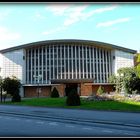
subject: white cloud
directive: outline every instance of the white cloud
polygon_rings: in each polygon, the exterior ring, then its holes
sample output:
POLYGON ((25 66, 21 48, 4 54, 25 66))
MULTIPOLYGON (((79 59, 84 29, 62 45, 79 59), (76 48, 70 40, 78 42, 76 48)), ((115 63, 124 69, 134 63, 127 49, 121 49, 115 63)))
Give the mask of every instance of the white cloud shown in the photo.
POLYGON ((72 5, 70 4, 48 4, 46 8, 48 9, 46 10, 51 10, 49 11, 53 12, 54 15, 59 15, 60 16, 64 14, 67 9, 72 5))
POLYGON ((84 14, 83 11, 90 5, 79 5, 79 6, 71 8, 71 10, 69 10, 69 14, 68 12, 67 17, 64 22, 64 26, 68 26, 83 19, 84 14))
POLYGON ((113 5, 108 7, 96 9, 89 12, 84 12, 86 13, 83 12, 87 7, 88 6, 90 5, 83 5, 78 7, 77 7, 74 9, 73 9, 64 22, 64 26, 68 26, 76 22, 83 20, 85 20, 90 17, 94 15, 95 14, 102 13, 107 11, 111 11, 118 7, 118 5, 113 5))
POLYGON ((97 27, 105 27, 112 26, 112 25, 124 22, 127 22, 131 19, 129 18, 121 18, 119 19, 118 19, 110 21, 99 23, 98 22, 97 27))
POLYGON ((16 40, 18 39, 22 36, 18 33, 12 32, 5 27, 0 27, 0 41, 3 41, 16 40))
POLYGON ((94 15, 94 14, 101 13, 108 11, 111 11, 118 7, 119 6, 115 4, 115 5, 108 6, 103 8, 100 8, 86 12, 85 9, 90 5, 88 4, 81 4, 74 6, 76 5, 68 4, 51 4, 49 5, 48 3, 47 8, 47 10, 50 10, 54 15, 58 16, 62 16, 62 15, 66 17, 64 21, 62 26, 64 27, 58 27, 58 28, 43 32, 44 35, 47 35, 55 33, 62 30, 67 29, 65 28, 75 23, 80 21, 85 20, 90 17, 94 15))
POLYGON ((59 27, 48 31, 44 31, 42 34, 44 35, 48 35, 61 31, 66 29, 66 27, 59 27))

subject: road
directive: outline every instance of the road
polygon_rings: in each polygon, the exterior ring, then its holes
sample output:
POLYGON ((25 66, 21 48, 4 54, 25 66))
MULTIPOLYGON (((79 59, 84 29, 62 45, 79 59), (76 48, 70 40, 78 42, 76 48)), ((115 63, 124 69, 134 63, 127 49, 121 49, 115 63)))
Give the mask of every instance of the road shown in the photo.
POLYGON ((67 109, 54 108, 36 107, 18 106, 4 105, 0 105, 0 137, 139 137, 140 135, 140 126, 138 122, 137 118, 140 114, 138 113, 129 113, 116 112, 94 111, 89 110, 67 109), (127 123, 126 121, 122 121, 125 119, 121 116, 123 116, 128 115, 127 116, 131 121, 127 123), (117 114, 121 117, 117 119, 120 120, 119 122, 115 117, 115 114, 117 114), (103 114, 108 116, 100 118, 103 114), (109 118, 108 120, 106 119, 105 121, 105 118, 109 118), (131 123, 134 122, 134 119, 136 123, 131 123), (134 117, 135 118, 130 118, 130 117, 134 117))

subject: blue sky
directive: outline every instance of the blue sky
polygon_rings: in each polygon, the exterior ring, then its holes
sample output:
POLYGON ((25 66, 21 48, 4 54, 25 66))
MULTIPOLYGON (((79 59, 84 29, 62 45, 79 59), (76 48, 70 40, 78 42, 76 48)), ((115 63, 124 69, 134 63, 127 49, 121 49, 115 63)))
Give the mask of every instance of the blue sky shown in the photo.
POLYGON ((0 49, 3 49, 24 44, 39 41, 45 40, 60 39, 81 39, 99 41, 109 43, 128 48, 136 50, 140 50, 140 3, 89 3, 49 3, 0 3, 0 49))

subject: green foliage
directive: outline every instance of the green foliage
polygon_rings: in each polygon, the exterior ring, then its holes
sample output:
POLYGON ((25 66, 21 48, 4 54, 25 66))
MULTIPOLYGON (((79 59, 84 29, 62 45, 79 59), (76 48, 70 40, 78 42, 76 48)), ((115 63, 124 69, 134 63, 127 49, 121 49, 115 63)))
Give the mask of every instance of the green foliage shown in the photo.
POLYGON ((136 69, 137 68, 131 67, 123 67, 125 68, 121 68, 117 71, 118 73, 117 77, 116 75, 109 78, 110 80, 110 82, 114 83, 115 81, 115 85, 116 91, 118 93, 122 92, 121 91, 123 87, 125 91, 125 93, 129 94, 133 94, 134 92, 136 93, 140 93, 140 78, 138 77, 138 73, 136 69))
POLYGON ((140 77, 140 53, 137 53, 136 56, 136 61, 137 65, 135 67, 138 74, 139 79, 140 77))
POLYGON ((105 93, 105 90, 103 86, 99 86, 98 91, 97 89, 97 94, 99 95, 103 95, 101 94, 105 93))
POLYGON ((109 83, 113 83, 114 85, 114 87, 116 91, 116 93, 120 93, 120 92, 122 88, 122 84, 123 78, 121 76, 117 76, 114 74, 110 76, 109 79, 109 83))
POLYGON ((59 96, 58 90, 54 87, 52 92, 51 93, 51 97, 54 98, 58 98, 59 96))
POLYGON ((19 80, 15 77, 13 76, 12 78, 8 77, 4 79, 3 80, 2 86, 3 90, 7 92, 8 95, 9 93, 12 97, 12 101, 15 102, 17 101, 18 103, 20 100, 19 89, 21 85, 20 80, 19 80))
POLYGON ((69 106, 79 106, 81 104, 80 97, 77 93, 76 89, 71 89, 71 90, 68 95, 66 100, 66 104, 69 106))

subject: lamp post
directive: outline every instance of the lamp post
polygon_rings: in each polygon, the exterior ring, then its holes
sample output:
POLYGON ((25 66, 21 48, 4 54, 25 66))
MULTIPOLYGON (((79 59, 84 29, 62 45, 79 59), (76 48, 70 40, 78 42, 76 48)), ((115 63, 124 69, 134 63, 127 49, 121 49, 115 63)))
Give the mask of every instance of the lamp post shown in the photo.
POLYGON ((42 77, 42 75, 37 75, 39 76, 34 75, 33 76, 37 81, 37 89, 38 99, 39 97, 40 90, 39 87, 39 82, 42 77))

